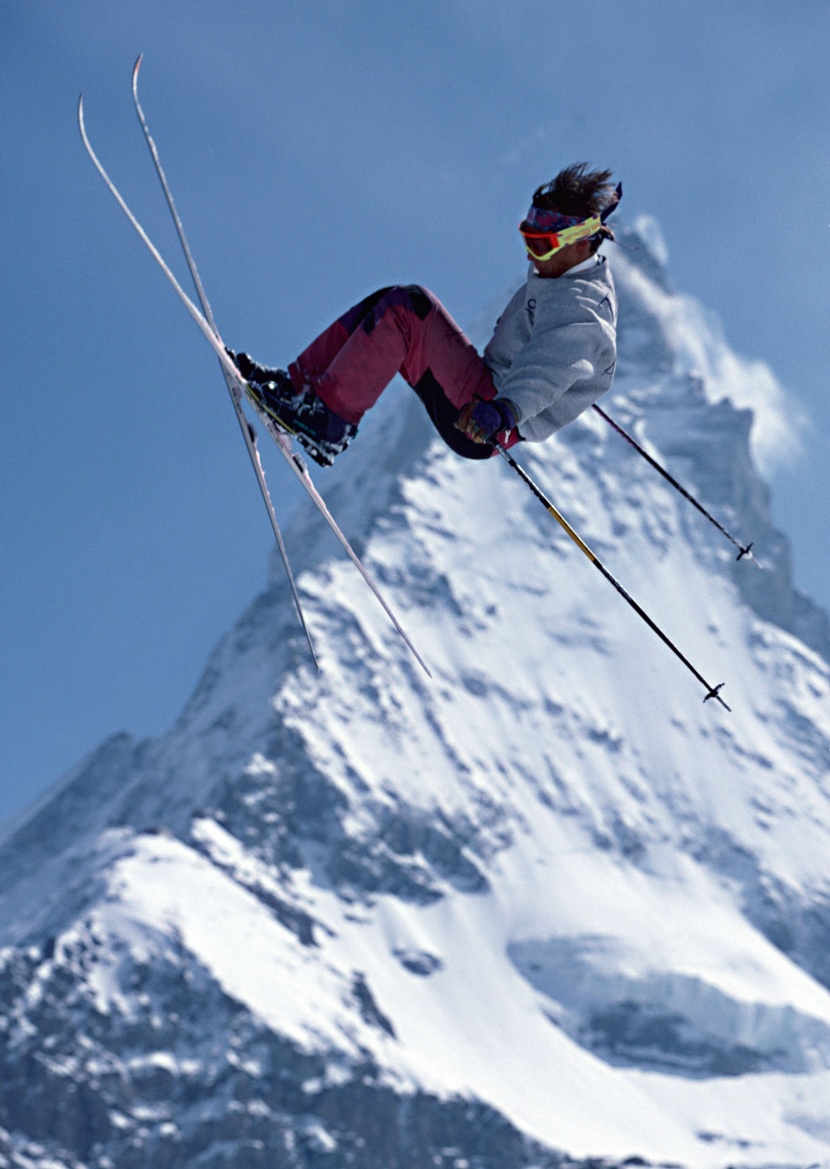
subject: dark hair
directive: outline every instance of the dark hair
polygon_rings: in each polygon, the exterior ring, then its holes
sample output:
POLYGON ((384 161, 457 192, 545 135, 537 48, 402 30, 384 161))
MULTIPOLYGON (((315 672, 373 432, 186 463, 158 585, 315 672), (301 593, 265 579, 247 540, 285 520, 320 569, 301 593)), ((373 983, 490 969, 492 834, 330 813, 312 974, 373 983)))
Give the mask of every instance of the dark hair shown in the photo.
POLYGON ((608 170, 588 171, 588 162, 581 162, 565 168, 550 182, 539 187, 533 194, 532 205, 547 210, 555 210, 564 215, 587 217, 600 213, 613 197, 613 188, 610 182, 612 172, 608 170))
MULTIPOLYGON (((586 218, 599 214, 614 198, 615 193, 610 181, 612 173, 609 169, 588 171, 588 162, 574 163, 559 172, 553 180, 537 188, 533 196, 532 205, 547 210, 554 210, 564 215, 586 218)), ((597 234, 588 238, 593 245, 591 254, 595 253, 605 238, 614 238, 612 230, 603 226, 597 234)))

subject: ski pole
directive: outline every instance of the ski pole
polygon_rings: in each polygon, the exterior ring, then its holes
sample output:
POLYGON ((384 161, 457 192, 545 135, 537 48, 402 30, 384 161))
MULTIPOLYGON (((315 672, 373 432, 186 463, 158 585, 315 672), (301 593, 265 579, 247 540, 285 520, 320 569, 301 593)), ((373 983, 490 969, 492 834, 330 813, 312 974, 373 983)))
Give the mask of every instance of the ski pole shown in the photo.
POLYGON ((613 429, 634 447, 647 461, 651 465, 723 534, 739 551, 737 560, 741 559, 746 555, 753 559, 751 552, 753 544, 743 545, 715 518, 664 468, 625 430, 617 423, 598 405, 594 404, 593 409, 611 425, 613 429))
POLYGON ((713 686, 706 680, 679 649, 631 596, 602 563, 521 466, 508 452, 500 442, 495 447, 572 540, 634 610, 683 663, 707 691, 704 702, 714 698, 728 711, 732 710, 719 695, 724 683, 713 686))

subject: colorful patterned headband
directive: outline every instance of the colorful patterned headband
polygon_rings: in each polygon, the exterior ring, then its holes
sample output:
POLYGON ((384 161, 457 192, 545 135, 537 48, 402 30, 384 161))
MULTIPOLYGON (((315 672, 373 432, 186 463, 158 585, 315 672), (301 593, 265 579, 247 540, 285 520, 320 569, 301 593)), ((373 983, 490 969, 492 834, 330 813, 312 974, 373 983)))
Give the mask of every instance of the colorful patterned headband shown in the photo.
POLYGON ((622 197, 622 184, 619 183, 607 205, 595 217, 570 216, 561 214, 555 210, 543 208, 532 205, 523 224, 533 230, 543 232, 559 233, 571 227, 584 223, 591 223, 593 219, 598 218, 600 222, 597 227, 605 223, 606 219, 615 211, 622 197))
POLYGON ((567 228, 584 222, 585 218, 581 216, 570 216, 561 214, 554 210, 531 206, 524 223, 529 227, 537 231, 557 233, 567 228))

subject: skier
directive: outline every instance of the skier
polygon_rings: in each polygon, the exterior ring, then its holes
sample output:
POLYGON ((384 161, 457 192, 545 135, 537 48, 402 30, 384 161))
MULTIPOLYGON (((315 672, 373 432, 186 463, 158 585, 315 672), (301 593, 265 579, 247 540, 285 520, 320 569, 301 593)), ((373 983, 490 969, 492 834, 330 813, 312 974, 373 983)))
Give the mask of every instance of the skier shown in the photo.
POLYGON ((622 196, 621 184, 612 190, 609 170, 589 171, 587 162, 564 168, 552 181, 536 189, 527 217, 519 226, 532 267, 526 283, 508 302, 482 357, 435 296, 420 285, 396 286, 375 291, 333 323, 285 370, 261 366, 244 353, 229 353, 247 382, 253 406, 293 433, 320 465, 330 465, 355 437, 361 419, 398 372, 419 395, 440 436, 455 452, 466 458, 488 458, 495 453, 495 441, 509 447, 520 440, 543 441, 595 402, 611 386, 616 360, 616 297, 609 265, 597 250, 604 239, 615 237, 605 223, 622 196))

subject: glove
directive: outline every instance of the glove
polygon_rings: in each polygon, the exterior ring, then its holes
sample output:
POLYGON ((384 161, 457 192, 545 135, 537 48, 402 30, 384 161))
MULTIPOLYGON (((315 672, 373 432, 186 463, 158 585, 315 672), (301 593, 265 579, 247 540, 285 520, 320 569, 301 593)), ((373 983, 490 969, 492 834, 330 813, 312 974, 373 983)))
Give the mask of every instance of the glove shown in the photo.
POLYGON ((493 442, 498 434, 503 431, 509 432, 515 428, 520 418, 519 410, 513 402, 506 398, 499 397, 492 400, 477 399, 463 407, 455 424, 456 428, 462 431, 468 438, 477 443, 493 442))

